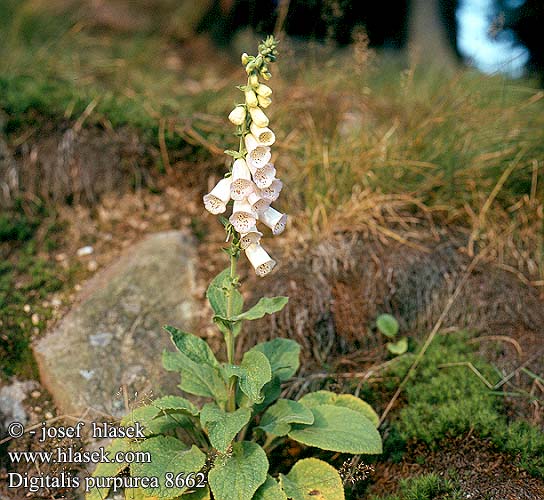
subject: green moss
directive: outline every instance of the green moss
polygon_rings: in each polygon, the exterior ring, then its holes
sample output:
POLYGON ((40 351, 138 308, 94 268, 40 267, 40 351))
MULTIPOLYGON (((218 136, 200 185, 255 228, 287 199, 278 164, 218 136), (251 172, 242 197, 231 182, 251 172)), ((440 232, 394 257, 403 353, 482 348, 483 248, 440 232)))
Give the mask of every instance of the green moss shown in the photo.
MULTIPOLYGON (((406 404, 402 408, 393 422, 392 438, 395 442, 391 445, 386 442, 385 450, 399 450, 399 439, 405 441, 416 439, 432 446, 449 436, 461 436, 471 431, 482 437, 488 438, 502 451, 512 453, 516 458, 516 464, 537 477, 544 477, 544 433, 525 422, 508 422, 504 414, 501 400, 487 388, 483 382, 467 365, 455 366, 442 366, 446 364, 461 363, 472 363, 491 384, 497 382, 498 376, 492 366, 475 356, 464 336, 450 335, 437 337, 425 355, 419 367, 405 389, 406 404)), ((397 380, 403 378, 413 361, 413 357, 407 357, 392 368, 391 373, 397 380)))
POLYGON ((453 483, 434 474, 430 474, 417 477, 401 480, 399 484, 399 494, 385 497, 374 497, 373 500, 459 500, 462 498, 460 494, 453 483))
POLYGON ((21 209, 5 212, 0 219, 0 237, 2 258, 0 262, 0 375, 7 376, 18 375, 24 377, 37 377, 35 365, 30 348, 30 342, 36 328, 39 332, 44 329, 47 321, 51 318, 51 309, 43 304, 50 294, 61 290, 72 278, 75 269, 64 270, 42 254, 44 250, 58 245, 58 240, 62 235, 59 231, 62 226, 55 222, 49 223, 44 232, 46 237, 39 240, 37 235, 41 222, 41 218, 46 215, 42 207, 27 208, 26 212, 21 209), (31 319, 36 314, 34 323, 31 319))

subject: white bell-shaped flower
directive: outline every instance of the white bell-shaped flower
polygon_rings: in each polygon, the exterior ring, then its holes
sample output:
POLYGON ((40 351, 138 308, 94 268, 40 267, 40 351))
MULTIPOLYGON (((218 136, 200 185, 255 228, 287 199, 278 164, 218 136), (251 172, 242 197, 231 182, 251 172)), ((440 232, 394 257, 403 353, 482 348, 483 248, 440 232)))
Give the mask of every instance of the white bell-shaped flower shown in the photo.
POLYGON ((254 191, 255 186, 251 179, 251 173, 245 160, 240 158, 234 161, 232 172, 232 182, 230 188, 230 195, 233 200, 242 200, 247 197, 250 193, 254 191))
POLYGON ((273 234, 277 235, 281 234, 284 230, 286 225, 287 219, 287 215, 280 212, 271 207, 267 207, 269 208, 259 214, 259 220, 263 222, 267 226, 271 229, 273 234))
POLYGON ((235 125, 242 125, 244 122, 246 118, 246 109, 245 107, 240 105, 241 106, 236 106, 231 112, 228 117, 229 121, 235 125))
POLYGON ((262 236, 261 232, 257 230, 255 225, 246 233, 241 235, 240 240, 240 247, 244 250, 252 244, 256 244, 260 242, 262 236))
POLYGON ((232 176, 219 181, 209 194, 205 195, 203 198, 205 208, 211 213, 215 215, 225 212, 227 203, 228 203, 231 197, 231 190, 232 176))
POLYGON ((270 201, 261 197, 260 192, 255 191, 249 195, 247 199, 250 204, 255 211, 259 214, 265 210, 270 206, 270 201))
POLYGON ((266 109, 272 102, 272 100, 271 99, 267 97, 257 96, 258 101, 258 105, 266 109))
POLYGON ((263 277, 272 271, 276 264, 276 263, 269 255, 263 247, 259 243, 249 245, 245 250, 245 253, 256 273, 259 277, 263 277))
POLYGON ((265 97, 269 97, 272 93, 272 89, 268 86, 264 84, 259 84, 255 92, 260 96, 265 97))
POLYGON ((272 163, 268 163, 261 168, 256 169, 252 170, 250 166, 250 170, 252 171, 253 180, 257 187, 260 189, 269 187, 275 179, 276 171, 272 163))
POLYGON ((271 158, 271 154, 270 147, 261 145, 252 134, 247 134, 244 138, 244 142, 246 147, 247 153, 247 161, 251 164, 253 168, 261 168, 269 162, 271 158))
POLYGON ((253 90, 249 89, 245 91, 245 98, 246 104, 250 107, 257 107, 258 105, 258 101, 257 96, 253 90))
POLYGON ((277 200, 282 189, 283 185, 282 181, 278 179, 274 179, 268 187, 260 189, 260 193, 261 197, 272 202, 277 200))
POLYGON ((256 125, 260 127, 267 127, 269 124, 269 120, 262 110, 258 107, 251 107, 253 108, 249 108, 249 111, 251 118, 256 125))
POLYGON ((256 223, 257 213, 246 199, 239 201, 234 201, 233 208, 233 212, 229 219, 229 221, 237 232, 244 234, 248 232, 256 223))
POLYGON ((259 144, 266 146, 271 146, 275 141, 275 135, 271 129, 267 127, 258 127, 253 121, 250 126, 250 130, 252 135, 253 135, 259 144))

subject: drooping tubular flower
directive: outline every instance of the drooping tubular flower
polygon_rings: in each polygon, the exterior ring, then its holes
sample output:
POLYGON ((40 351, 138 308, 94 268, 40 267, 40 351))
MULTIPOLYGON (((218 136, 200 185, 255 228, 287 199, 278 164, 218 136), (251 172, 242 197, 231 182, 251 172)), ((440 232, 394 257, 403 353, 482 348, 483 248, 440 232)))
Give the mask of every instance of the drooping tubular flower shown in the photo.
POLYGON ((244 199, 254 191, 254 184, 251 179, 251 173, 245 160, 240 158, 240 159, 235 160, 232 170, 232 182, 230 186, 230 195, 233 200, 239 201, 244 199))
POLYGON ((232 177, 226 178, 219 181, 209 194, 205 195, 203 199, 206 209, 211 213, 215 215, 225 212, 227 204, 231 198, 231 191, 232 177))
POLYGON ((270 228, 273 235, 278 235, 285 229, 287 216, 269 205, 278 199, 283 186, 282 182, 276 178, 276 169, 271 162, 271 147, 275 142, 275 134, 269 127, 269 120, 263 110, 271 104, 272 89, 260 81, 260 77, 268 81, 271 76, 269 69, 270 64, 275 61, 277 53, 277 43, 273 37, 269 37, 259 45, 259 56, 242 55, 242 62, 248 76, 247 85, 240 87, 244 95, 244 103, 236 105, 229 115, 229 119, 237 128, 237 133, 240 138, 240 148, 238 152, 226 151, 235 158, 230 174, 220 181, 209 194, 204 196, 204 204, 206 209, 214 214, 224 213, 228 204, 233 200, 232 213, 228 220, 235 232, 233 245, 244 252, 258 276, 265 276, 275 267, 276 263, 261 245, 262 234, 256 226, 260 222, 270 228))

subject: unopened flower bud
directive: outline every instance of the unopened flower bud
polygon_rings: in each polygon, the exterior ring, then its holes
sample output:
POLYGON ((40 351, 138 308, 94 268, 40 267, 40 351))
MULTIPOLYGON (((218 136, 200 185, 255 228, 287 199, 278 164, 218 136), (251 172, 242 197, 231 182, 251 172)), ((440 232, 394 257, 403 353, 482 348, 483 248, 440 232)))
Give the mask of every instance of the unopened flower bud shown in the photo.
POLYGON ((266 85, 264 84, 259 84, 255 91, 259 95, 263 97, 269 97, 272 93, 272 89, 266 85))
POLYGON ((267 127, 269 123, 269 119, 267 117, 261 109, 257 107, 256 107, 248 109, 251 116, 251 118, 256 125, 260 127, 267 127))
POLYGON ((267 97, 263 97, 259 95, 260 96, 257 96, 259 106, 263 107, 261 108, 266 108, 270 105, 272 101, 271 99, 267 97))
POLYGON ((228 117, 231 122, 235 125, 241 125, 244 123, 246 116, 246 108, 243 106, 236 106, 231 112, 228 117))
POLYGON ((245 97, 246 103, 249 107, 253 107, 253 108, 258 106, 258 101, 257 96, 253 90, 249 89, 245 91, 245 97))
POLYGON ((249 74, 248 83, 252 88, 256 89, 260 86, 258 76, 254 73, 253 72, 250 76, 249 74))
POLYGON ((247 65, 249 63, 250 59, 249 55, 247 53, 243 53, 241 56, 241 61, 243 65, 247 65))

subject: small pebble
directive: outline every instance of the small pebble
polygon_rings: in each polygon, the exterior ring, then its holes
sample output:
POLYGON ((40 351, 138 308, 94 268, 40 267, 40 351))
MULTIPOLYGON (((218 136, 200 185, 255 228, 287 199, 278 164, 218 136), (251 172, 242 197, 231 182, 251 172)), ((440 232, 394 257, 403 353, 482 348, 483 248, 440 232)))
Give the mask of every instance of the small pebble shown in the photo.
POLYGON ((95 249, 91 246, 86 246, 79 248, 77 251, 77 255, 78 257, 87 256, 93 254, 94 250, 95 249))
POLYGON ((41 392, 39 391, 32 391, 31 393, 31 397, 37 399, 35 398, 39 398, 41 396, 41 392))
POLYGON ((23 308, 23 309, 25 313, 29 313, 31 310, 31 308, 29 304, 25 304, 23 308))
POLYGON ((51 412, 47 411, 46 413, 45 411, 44 417, 48 420, 53 418, 53 414, 51 412))
POLYGON ((38 406, 37 406, 33 408, 33 411, 36 413, 40 413, 42 412, 42 408, 38 406))
POLYGON ((56 261, 61 262, 65 260, 66 260, 67 256, 65 253, 60 253, 55 256, 56 261))
POLYGON ((74 287, 75 292, 76 291, 80 291, 82 287, 81 286, 80 284, 76 284, 74 287))
POLYGON ((93 272, 97 270, 98 269, 98 265, 97 261, 93 260, 91 260, 88 264, 87 269, 91 272, 93 272))
POLYGON ((33 333, 34 335, 38 335, 40 333, 40 329, 38 327, 34 327, 33 329, 33 333))
POLYGON ((51 301, 51 305, 56 308, 60 307, 62 303, 60 299, 56 298, 53 298, 51 301))
POLYGON ((40 323, 40 317, 37 313, 33 313, 31 317, 32 324, 36 326, 37 325, 40 323))

